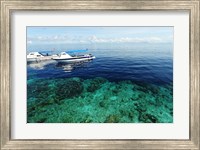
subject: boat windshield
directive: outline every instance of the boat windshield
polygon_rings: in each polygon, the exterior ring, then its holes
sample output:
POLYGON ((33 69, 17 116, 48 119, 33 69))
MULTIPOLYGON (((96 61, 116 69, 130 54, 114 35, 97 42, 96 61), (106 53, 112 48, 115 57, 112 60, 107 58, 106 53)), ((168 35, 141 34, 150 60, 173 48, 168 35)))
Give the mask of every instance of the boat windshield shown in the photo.
POLYGON ((62 52, 60 55, 60 57, 64 56, 66 58, 71 58, 73 56, 71 56, 65 52, 62 52))

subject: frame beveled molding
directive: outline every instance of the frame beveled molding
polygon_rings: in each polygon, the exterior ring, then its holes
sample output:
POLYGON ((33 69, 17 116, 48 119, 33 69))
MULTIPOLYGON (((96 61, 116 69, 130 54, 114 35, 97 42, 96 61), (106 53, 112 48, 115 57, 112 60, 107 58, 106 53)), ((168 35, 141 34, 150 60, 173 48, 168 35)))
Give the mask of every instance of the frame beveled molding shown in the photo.
POLYGON ((0 57, 0 98, 1 104, 0 117, 0 131, 1 149, 200 149, 200 123, 199 114, 200 82, 199 78, 200 72, 200 64, 199 39, 200 41, 199 32, 200 27, 199 25, 200 19, 199 14, 200 9, 199 4, 200 0, 180 1, 173 0, 171 1, 166 0, 154 1, 144 0, 146 1, 128 0, 115 1, 113 0, 109 1, 103 0, 105 1, 96 0, 98 1, 87 1, 83 0, 77 1, 60 0, 56 1, 51 0, 49 1, 45 0, 41 1, 27 0, 0 0, 1 4, 1 34, 0 38, 1 42, 0 57), (190 65, 189 63, 190 71, 190 140, 119 140, 121 139, 113 140, 47 140, 15 140, 11 139, 11 91, 11 72, 12 74, 11 65, 11 32, 10 28, 11 24, 11 16, 14 11, 21 11, 19 10, 28 11, 32 11, 36 10, 41 11, 53 10, 57 11, 64 10, 89 10, 93 11, 98 10, 104 11, 103 10, 142 11, 149 10, 147 11, 164 10, 168 11, 175 10, 186 10, 190 12, 190 65))

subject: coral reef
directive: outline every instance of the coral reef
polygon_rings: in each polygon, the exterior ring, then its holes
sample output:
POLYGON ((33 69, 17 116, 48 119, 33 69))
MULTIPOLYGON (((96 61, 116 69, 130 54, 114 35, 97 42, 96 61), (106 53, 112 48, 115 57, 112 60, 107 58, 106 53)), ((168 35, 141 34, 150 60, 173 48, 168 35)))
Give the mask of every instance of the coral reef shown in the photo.
POLYGON ((57 82, 55 90, 55 93, 56 97, 55 97, 57 100, 61 100, 69 98, 80 95, 81 94, 83 90, 83 86, 81 82, 76 80, 71 79, 65 80, 67 79, 63 80, 65 79, 59 79, 62 81, 57 82))
POLYGON ((27 119, 29 123, 100 123, 173 123, 173 84, 159 85, 136 83, 128 80, 117 82, 111 82, 104 78, 99 77, 91 79, 72 78, 58 79, 30 79, 27 83, 27 95, 28 99, 27 104, 27 112, 28 116, 27 119))

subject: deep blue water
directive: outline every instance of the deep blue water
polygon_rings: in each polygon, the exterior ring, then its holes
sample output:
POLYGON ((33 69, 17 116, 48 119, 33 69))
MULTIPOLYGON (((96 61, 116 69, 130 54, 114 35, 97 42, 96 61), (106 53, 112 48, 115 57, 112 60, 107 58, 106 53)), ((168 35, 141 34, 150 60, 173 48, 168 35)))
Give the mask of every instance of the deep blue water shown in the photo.
POLYGON ((145 43, 143 44, 137 44, 133 46, 129 47, 101 48, 89 49, 89 53, 92 53, 97 58, 89 62, 82 63, 76 64, 58 64, 54 62, 50 63, 44 62, 46 63, 28 65, 28 70, 27 68, 28 75, 28 79, 37 78, 62 78, 79 77, 84 79, 88 79, 98 77, 102 77, 106 78, 110 81, 115 81, 130 80, 134 82, 148 84, 148 83, 159 84, 172 84, 173 80, 173 44, 151 44, 145 43))

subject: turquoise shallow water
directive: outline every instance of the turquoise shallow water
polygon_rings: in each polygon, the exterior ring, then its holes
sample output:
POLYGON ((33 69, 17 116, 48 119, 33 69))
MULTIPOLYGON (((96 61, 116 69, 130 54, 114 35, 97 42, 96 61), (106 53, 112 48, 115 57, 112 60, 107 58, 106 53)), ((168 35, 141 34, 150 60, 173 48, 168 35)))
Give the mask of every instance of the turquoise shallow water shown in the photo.
POLYGON ((111 82, 104 78, 98 77, 91 79, 72 78, 60 79, 32 79, 28 80, 28 101, 27 105, 28 115, 28 123, 42 123, 44 122, 49 123, 172 123, 173 121, 173 89, 171 84, 163 86, 159 86, 151 84, 136 84, 128 80, 117 82, 111 82))

